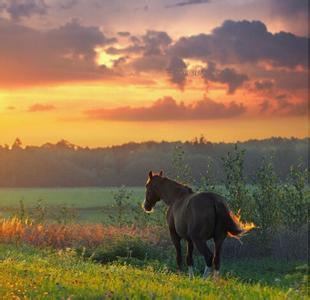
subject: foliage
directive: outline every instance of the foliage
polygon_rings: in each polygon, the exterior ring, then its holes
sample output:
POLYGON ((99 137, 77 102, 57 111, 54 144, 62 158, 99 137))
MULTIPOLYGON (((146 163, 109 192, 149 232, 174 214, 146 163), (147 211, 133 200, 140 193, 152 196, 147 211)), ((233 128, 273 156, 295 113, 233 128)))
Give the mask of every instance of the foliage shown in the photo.
POLYGON ((192 179, 191 169, 189 165, 186 161, 185 152, 182 146, 178 145, 173 149, 172 156, 172 177, 176 180, 185 184, 188 184, 193 183, 193 177, 192 179))
POLYGON ((233 152, 228 152, 226 156, 222 158, 223 163, 226 176, 225 186, 227 191, 230 208, 236 213, 237 213, 239 209, 242 209, 243 215, 246 219, 250 219, 252 199, 249 194, 249 192, 246 186, 246 182, 244 178, 244 164, 245 150, 239 150, 237 144, 236 144, 233 152))
POLYGON ((129 201, 132 195, 132 192, 127 190, 124 185, 115 192, 113 194, 114 203, 112 207, 116 208, 115 209, 115 213, 110 215, 111 220, 112 219, 116 219, 116 223, 121 227, 125 222, 124 217, 126 211, 130 205, 130 201, 129 201))
MULTIPOLYGON (((119 146, 92 149, 79 147, 65 141, 54 144, 49 143, 39 147, 33 146, 23 146, 21 142, 16 143, 20 145, 11 148, 0 145, 0 187, 57 187, 61 195, 60 187, 88 187, 95 186, 100 187, 119 186, 123 185, 130 186, 139 186, 146 181, 147 170, 164 170, 166 174, 176 175, 171 164, 171 153, 180 146, 186 154, 186 162, 191 168, 191 177, 196 182, 200 182, 200 176, 204 173, 210 157, 214 166, 213 181, 219 185, 225 178, 221 159, 228 151, 232 152, 235 144, 229 143, 211 143, 202 138, 198 141, 188 142, 160 142, 131 143, 119 146)), ((248 184, 253 170, 258 169, 261 163, 261 158, 273 151, 276 158, 275 171, 281 180, 285 180, 290 166, 297 163, 297 159, 301 158, 303 165, 307 164, 309 138, 301 139, 270 138, 263 140, 250 140, 238 144, 247 151, 244 166, 244 174, 248 184)), ((185 180, 189 179, 186 174, 185 180)))
POLYGON ((300 162, 296 165, 291 166, 288 178, 288 184, 284 184, 282 187, 281 207, 281 211, 283 218, 283 222, 286 227, 290 227, 296 229, 307 223, 308 219, 308 213, 310 201, 309 197, 310 193, 306 194, 306 183, 308 182, 309 170, 304 168, 300 162))
POLYGON ((215 170, 214 171, 214 167, 212 159, 209 157, 204 174, 205 175, 202 175, 199 182, 198 183, 197 190, 200 191, 209 191, 213 192, 216 191, 216 187, 215 180, 213 174, 215 170))
POLYGON ((265 159, 261 167, 257 172, 256 177, 256 184, 254 190, 253 195, 255 199, 256 207, 256 214, 253 216, 259 227, 263 232, 269 231, 271 233, 275 233, 281 224, 280 205, 281 193, 281 189, 279 184, 278 179, 274 171, 272 163, 270 160, 265 159))
POLYGON ((60 224, 67 224, 74 223, 77 217, 77 213, 75 208, 72 206, 70 207, 66 205, 64 205, 60 207, 60 210, 56 211, 54 218, 60 224))

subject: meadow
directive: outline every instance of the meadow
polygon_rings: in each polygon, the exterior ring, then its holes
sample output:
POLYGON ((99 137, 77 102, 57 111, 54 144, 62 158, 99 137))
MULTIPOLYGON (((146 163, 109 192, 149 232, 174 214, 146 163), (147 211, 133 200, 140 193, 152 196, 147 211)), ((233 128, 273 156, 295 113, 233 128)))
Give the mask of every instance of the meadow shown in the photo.
MULTIPOLYGON (((76 221, 83 222, 109 222, 109 216, 116 210, 115 205, 115 194, 121 189, 116 187, 105 187, 101 188, 95 187, 78 187, 74 188, 0 188, 0 215, 7 217, 14 215, 20 211, 22 203, 26 211, 35 211, 39 204, 42 208, 46 208, 50 214, 46 216, 51 220, 55 218, 55 213, 67 210, 68 214, 73 214, 76 221)), ((132 204, 139 207, 144 198, 144 187, 131 187, 126 189, 130 194, 130 200, 132 204)))
MULTIPOLYGON (((41 199, 50 205, 54 206, 61 205, 72 205, 81 208, 98 207, 112 204, 113 200, 113 194, 120 188, 114 187, 89 187, 91 188, 83 187, 76 187, 72 188, 0 188, 0 196, 1 200, 0 204, 0 208, 18 208, 21 199, 27 207, 34 207, 37 203, 37 201, 41 199)), ((133 194, 132 199, 138 201, 143 201, 144 193, 144 187, 130 187, 129 189, 133 194)))
POLYGON ((254 264, 245 262, 241 264, 226 264, 225 275, 216 282, 209 280, 205 280, 198 276, 191 280, 184 274, 177 274, 168 270, 164 264, 155 267, 147 264, 140 266, 135 266, 125 261, 114 262, 102 265, 83 259, 70 250, 62 251, 40 250, 27 246, 19 247, 4 245, 0 245, 0 296, 4 299, 308 299, 302 287, 295 283, 305 276, 304 271, 299 269, 293 264, 283 266, 265 261, 258 261, 254 264), (230 274, 234 270, 234 275, 230 274))
POLYGON ((16 217, 8 217, 0 222, 0 287, 0 297, 6 299, 184 299, 308 299, 308 269, 305 260, 281 260, 265 257, 241 257, 236 248, 244 247, 253 242, 253 233, 243 239, 244 245, 240 245, 238 241, 230 240, 226 243, 226 250, 220 279, 216 281, 211 279, 206 280, 201 277, 204 265, 201 257, 195 255, 195 279, 189 280, 185 271, 181 274, 177 272, 174 258, 175 252, 168 235, 164 217, 164 207, 160 206, 152 215, 144 214, 140 206, 144 193, 144 188, 136 188, 81 188, 59 189, 0 189, 1 200, 1 209, 6 209, 6 214, 16 217), (131 202, 135 202, 133 209, 124 210, 131 202), (65 214, 61 214, 63 206, 68 208, 65 214), (20 199, 25 206, 21 210, 20 199), (232 255, 226 255, 232 251, 237 252, 232 255), (52 213, 58 213, 59 219, 52 213), (76 213, 72 219, 71 213, 76 213), (114 218, 108 218, 111 213, 114 218))
POLYGON ((242 170, 242 153, 236 149, 224 162, 227 180, 222 184, 216 184, 208 173, 199 183, 191 181, 188 166, 181 160, 177 162, 178 168, 174 178, 184 182, 188 182, 198 190, 207 190, 224 194, 232 211, 242 208, 241 216, 243 220, 254 221, 257 227, 242 239, 241 243, 234 239, 227 239, 224 245, 222 269, 219 279, 203 279, 201 275, 204 267, 204 260, 195 252, 195 278, 191 280, 187 277, 186 268, 181 273, 176 270, 175 252, 169 236, 165 218, 166 207, 161 202, 156 205, 154 213, 146 214, 141 207, 144 196, 144 187, 70 188, 0 188, 0 298, 7 299, 209 299, 309 299, 308 290, 307 241, 308 232, 306 208, 309 202, 309 189, 307 185, 307 172, 300 165, 292 167, 287 182, 280 182, 268 161, 258 170, 255 185, 250 185, 244 181, 242 170))

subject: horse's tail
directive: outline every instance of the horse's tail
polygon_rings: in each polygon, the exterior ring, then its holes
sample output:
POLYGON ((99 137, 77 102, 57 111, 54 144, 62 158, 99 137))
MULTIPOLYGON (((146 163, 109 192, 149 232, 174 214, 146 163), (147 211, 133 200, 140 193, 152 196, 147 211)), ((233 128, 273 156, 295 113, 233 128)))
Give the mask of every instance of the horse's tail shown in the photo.
POLYGON ((220 220, 223 224, 228 236, 231 237, 240 238, 246 233, 255 227, 254 223, 245 223, 241 222, 239 211, 237 215, 236 215, 231 211, 229 210, 227 206, 222 200, 217 200, 219 201, 215 201, 215 207, 218 220, 220 220))

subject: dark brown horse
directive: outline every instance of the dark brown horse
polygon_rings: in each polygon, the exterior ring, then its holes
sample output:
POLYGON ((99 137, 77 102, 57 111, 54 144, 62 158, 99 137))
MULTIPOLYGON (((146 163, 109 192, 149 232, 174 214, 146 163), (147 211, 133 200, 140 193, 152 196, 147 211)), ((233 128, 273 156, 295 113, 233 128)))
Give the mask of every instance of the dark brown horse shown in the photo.
POLYGON ((186 261, 189 271, 189 276, 193 277, 193 248, 196 247, 205 260, 206 265, 203 276, 208 277, 213 270, 214 277, 218 275, 220 267, 220 258, 222 246, 225 239, 228 235, 237 237, 254 227, 254 224, 242 224, 234 214, 230 211, 225 203, 225 199, 219 195, 211 192, 205 192, 195 193, 188 187, 163 176, 162 171, 157 175, 153 175, 151 170, 146 185, 146 195, 143 207, 146 212, 151 212, 157 201, 162 200, 168 205, 167 220, 172 241, 176 249, 176 261, 180 270, 182 262, 180 239, 185 239, 187 242, 187 250, 186 261), (211 239, 214 239, 215 252, 213 255, 206 242, 211 239))

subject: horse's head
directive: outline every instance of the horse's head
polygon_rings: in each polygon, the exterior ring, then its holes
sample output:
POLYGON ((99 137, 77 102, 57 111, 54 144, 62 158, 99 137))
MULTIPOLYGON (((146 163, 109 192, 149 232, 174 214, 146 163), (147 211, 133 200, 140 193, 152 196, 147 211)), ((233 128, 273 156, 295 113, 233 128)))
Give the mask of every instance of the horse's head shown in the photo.
POLYGON ((149 174, 148 179, 146 183, 146 194, 144 203, 142 204, 143 208, 146 212, 152 212, 152 210, 156 203, 157 202, 161 200, 159 189, 159 185, 160 181, 162 178, 163 172, 161 171, 158 175, 154 175, 152 171, 150 171, 149 174))

